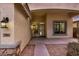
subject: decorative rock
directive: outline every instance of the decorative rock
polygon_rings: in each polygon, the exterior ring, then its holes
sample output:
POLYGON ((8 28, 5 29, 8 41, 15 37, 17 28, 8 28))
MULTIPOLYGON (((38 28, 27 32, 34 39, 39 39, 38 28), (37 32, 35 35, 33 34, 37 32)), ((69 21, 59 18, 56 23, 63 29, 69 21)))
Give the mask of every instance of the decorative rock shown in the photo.
POLYGON ((4 49, 0 48, 0 56, 14 56, 19 55, 20 49, 19 47, 15 48, 2 48, 4 49))

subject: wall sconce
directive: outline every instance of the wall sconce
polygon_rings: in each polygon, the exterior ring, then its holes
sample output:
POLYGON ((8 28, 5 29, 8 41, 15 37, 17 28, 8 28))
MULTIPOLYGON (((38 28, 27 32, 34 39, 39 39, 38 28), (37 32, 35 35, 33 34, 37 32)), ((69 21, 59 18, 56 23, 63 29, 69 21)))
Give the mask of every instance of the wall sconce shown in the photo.
POLYGON ((7 17, 3 17, 3 20, 1 22, 1 28, 8 28, 7 23, 9 22, 9 18, 7 17))

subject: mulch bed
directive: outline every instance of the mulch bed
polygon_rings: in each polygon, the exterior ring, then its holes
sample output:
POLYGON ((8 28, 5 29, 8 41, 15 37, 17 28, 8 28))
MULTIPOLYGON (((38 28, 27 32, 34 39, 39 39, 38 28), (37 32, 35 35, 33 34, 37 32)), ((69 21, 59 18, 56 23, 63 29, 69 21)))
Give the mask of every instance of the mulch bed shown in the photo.
POLYGON ((48 50, 50 56, 66 56, 67 52, 67 45, 65 44, 46 44, 46 46, 48 50))
POLYGON ((34 56, 34 51, 35 45, 31 44, 33 45, 30 44, 28 45, 27 45, 23 52, 22 51, 21 56, 34 56))

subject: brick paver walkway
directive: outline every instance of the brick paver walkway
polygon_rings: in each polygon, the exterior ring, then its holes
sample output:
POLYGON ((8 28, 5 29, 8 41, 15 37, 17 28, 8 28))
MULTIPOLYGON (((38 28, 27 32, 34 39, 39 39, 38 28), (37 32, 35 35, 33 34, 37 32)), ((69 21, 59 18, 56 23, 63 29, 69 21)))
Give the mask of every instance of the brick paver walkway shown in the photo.
POLYGON ((36 38, 32 39, 28 45, 32 45, 30 46, 32 47, 29 46, 29 50, 27 46, 25 50, 24 51, 26 52, 22 55, 29 56, 27 55, 34 56, 50 56, 48 55, 53 56, 65 56, 67 51, 67 47, 66 47, 69 42, 73 42, 73 41, 77 42, 77 40, 72 38, 66 39, 51 39, 39 38, 36 38), (30 53, 27 52, 31 51, 30 52, 30 53), (33 45, 35 46, 32 46, 33 45))
POLYGON ((48 50, 47 49, 45 45, 43 44, 37 44, 34 51, 34 56, 49 56, 48 50))

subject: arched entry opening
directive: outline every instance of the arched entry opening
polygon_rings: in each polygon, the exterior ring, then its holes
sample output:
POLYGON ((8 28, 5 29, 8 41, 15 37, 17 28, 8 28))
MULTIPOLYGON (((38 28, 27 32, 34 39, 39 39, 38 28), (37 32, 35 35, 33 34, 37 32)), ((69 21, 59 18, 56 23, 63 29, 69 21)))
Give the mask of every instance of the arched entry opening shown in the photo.
POLYGON ((41 14, 36 13, 32 14, 31 26, 32 36, 33 37, 45 37, 46 35, 46 28, 45 30, 46 26, 46 18, 45 20, 46 16, 45 14, 41 14))
POLYGON ((31 12, 32 16, 31 25, 32 37, 39 37, 54 38, 73 38, 73 17, 79 13, 79 11, 74 10, 60 9, 40 9, 36 10, 32 10, 31 12))

